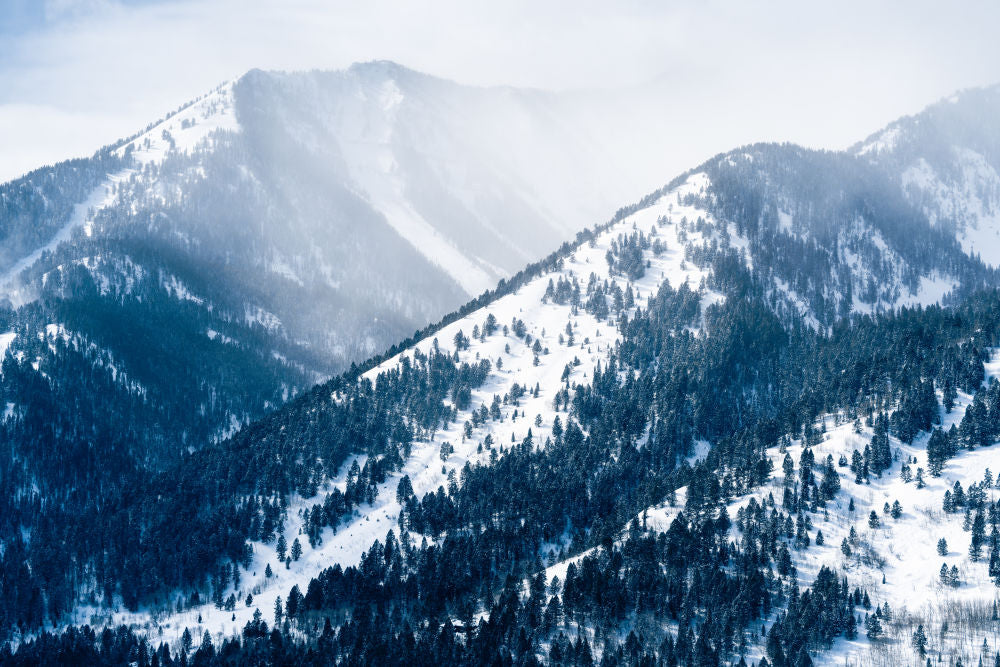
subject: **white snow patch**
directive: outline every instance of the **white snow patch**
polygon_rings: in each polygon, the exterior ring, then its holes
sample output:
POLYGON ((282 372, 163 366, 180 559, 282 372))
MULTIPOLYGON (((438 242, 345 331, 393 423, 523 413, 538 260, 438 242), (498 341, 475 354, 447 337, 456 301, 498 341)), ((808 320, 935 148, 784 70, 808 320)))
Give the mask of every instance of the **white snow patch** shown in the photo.
POLYGON ((118 149, 118 154, 123 155, 131 147, 134 158, 140 166, 161 163, 171 152, 188 153, 206 141, 217 131, 239 132, 240 128, 235 113, 233 93, 234 82, 230 81, 218 87, 211 92, 173 114, 118 149))
MULTIPOLYGON (((8 332, 0 334, 0 365, 6 355, 8 349, 16 337, 16 333, 12 332, 8 332)), ((2 366, 0 366, 0 374, 2 374, 2 366)))

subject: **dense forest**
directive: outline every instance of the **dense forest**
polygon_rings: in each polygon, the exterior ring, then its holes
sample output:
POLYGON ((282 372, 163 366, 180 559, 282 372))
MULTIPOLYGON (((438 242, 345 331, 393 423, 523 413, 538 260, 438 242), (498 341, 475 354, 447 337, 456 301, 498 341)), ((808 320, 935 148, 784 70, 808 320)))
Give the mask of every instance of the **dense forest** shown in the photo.
MULTIPOLYGON (((726 500, 749 490, 772 474, 762 450, 784 434, 810 439, 810 425, 820 413, 837 409, 864 419, 893 409, 892 429, 903 437, 933 422, 939 404, 920 399, 926 382, 975 392, 982 381, 984 350, 999 341, 1000 303, 997 292, 982 293, 958 307, 917 309, 845 322, 826 335, 807 327, 785 330, 768 307, 759 283, 727 255, 718 256, 713 275, 732 298, 705 311, 705 336, 690 335, 691 297, 664 285, 649 307, 621 320, 623 343, 590 385, 572 386, 556 437, 542 446, 527 438, 484 465, 466 467, 453 487, 419 499, 400 490, 405 504, 398 531, 372 547, 357 568, 327 570, 304 590, 289 591, 281 613, 245 630, 242 642, 218 649, 254 661, 266 650, 303 658, 312 650, 350 662, 401 661, 415 651, 429 661, 479 662, 484 655, 575 664, 595 652, 574 628, 590 628, 603 656, 627 664, 656 656, 677 663, 712 664, 736 658, 773 608, 785 609, 779 622, 766 623, 768 649, 773 663, 828 644, 835 634, 858 632, 856 614, 864 595, 833 573, 824 573, 811 590, 798 592, 790 576, 787 549, 803 548, 802 536, 786 527, 816 511, 832 490, 803 472, 809 484, 797 494, 739 517, 743 538, 738 545, 724 538, 732 520, 720 510, 726 500), (565 554, 594 549, 554 590, 537 576, 540 550, 568 527, 573 526, 565 554), (665 534, 649 533, 632 517, 686 485, 686 505, 665 534), (678 633, 640 633, 620 645, 609 630, 648 617, 679 623, 678 633), (693 468, 685 460, 694 437, 710 437, 715 444, 706 460, 693 468), (524 579, 535 581, 527 600, 516 593, 524 579), (328 618, 340 626, 311 633, 328 618), (490 613, 478 624, 474 620, 480 608, 490 613), (420 547, 409 536, 426 536, 420 547)), ((359 446, 372 456, 347 495, 331 503, 330 526, 406 455, 407 441, 450 417, 442 398, 482 381, 488 369, 460 366, 438 353, 371 383, 342 380, 297 400, 294 407, 252 426, 218 448, 205 448, 151 481, 141 494, 172 494, 173 507, 143 516, 136 505, 113 512, 130 523, 107 529, 149 539, 118 545, 120 561, 103 563, 127 603, 161 589, 209 581, 205 596, 224 586, 213 573, 215 559, 172 561, 167 554, 226 553, 238 569, 244 539, 267 539, 281 518, 280 497, 298 486, 314 484, 324 470, 279 464, 298 451, 333 468, 359 446), (344 401, 330 401, 331 391, 346 393, 344 401)), ((65 650, 104 651, 106 639, 81 635, 21 645, 25 657, 48 641, 73 641, 65 650)), ((4 585, 5 601, 31 599, 17 578, 4 585)), ((116 650, 156 652, 133 636, 116 650)), ((4 556, 21 559, 16 547, 4 556)))

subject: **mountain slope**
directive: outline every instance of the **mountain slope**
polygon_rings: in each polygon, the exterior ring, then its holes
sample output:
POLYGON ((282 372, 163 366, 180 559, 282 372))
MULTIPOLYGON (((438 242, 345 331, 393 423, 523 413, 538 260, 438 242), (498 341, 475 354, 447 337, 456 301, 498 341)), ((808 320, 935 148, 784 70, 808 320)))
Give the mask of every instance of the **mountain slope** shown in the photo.
POLYGON ((902 185, 907 198, 924 211, 933 224, 941 226, 956 236, 967 253, 977 254, 991 267, 1000 264, 1000 175, 1000 135, 992 120, 1000 101, 1000 85, 988 88, 965 91, 935 104, 919 114, 901 119, 852 148, 852 152, 881 167, 902 185))
MULTIPOLYGON (((71 488, 80 457, 100 439, 125 439, 105 466, 114 478, 139 464, 157 469, 189 449, 225 436, 319 380, 348 367, 450 311, 544 253, 610 205, 611 196, 592 186, 613 170, 599 149, 562 129, 567 106, 557 97, 526 90, 468 88, 382 62, 354 66, 346 71, 289 74, 254 71, 203 96, 91 158, 40 169, 0 188, 0 330, 8 336, 12 370, 3 386, 5 412, 24 417, 29 405, 45 405, 38 418, 15 422, 6 436, 21 448, 10 474, 12 495, 31 484, 47 495, 71 488), (52 457, 32 449, 71 452, 53 474, 38 462, 52 457), (80 411, 58 396, 77 395, 110 406, 80 411), (46 340, 54 326, 64 333, 65 347, 46 340), (80 376, 108 375, 91 387, 80 376), (45 385, 46 400, 35 404, 36 393, 45 385), (61 424, 51 434, 46 420, 61 424), (114 420, 133 426, 116 430, 114 420)), ((93 461, 79 477, 100 476, 93 461)))
MULTIPOLYGON (((47 167, 0 187, 0 331, 4 346, 0 386, 4 542, 19 532, 64 544, 87 543, 88 524, 80 518, 117 504, 130 485, 178 464, 193 451, 224 438, 304 389, 442 316, 557 244, 611 201, 593 183, 612 168, 559 126, 559 100, 531 91, 467 88, 386 63, 370 63, 343 72, 288 74, 254 71, 203 96, 95 156, 47 167)), ((79 582, 93 577, 88 563, 45 585, 44 608, 57 615, 71 605, 79 582)))
MULTIPOLYGON (((762 144, 721 155, 683 176, 441 323, 359 370, 318 387, 231 438, 193 453, 160 474, 128 483, 101 530, 72 536, 73 562, 92 563, 107 543, 116 546, 99 582, 81 573, 75 620, 130 624, 151 637, 180 638, 187 627, 216 641, 241 633, 243 651, 262 651, 272 619, 290 657, 317 646, 345 660, 480 662, 488 655, 583 662, 596 656, 633 664, 654 653, 708 665, 760 654, 814 657, 857 629, 863 598, 890 599, 868 571, 833 559, 840 572, 812 567, 827 562, 831 549, 810 551, 808 536, 828 511, 837 536, 837 503, 860 492, 818 463, 804 463, 797 446, 826 454, 821 433, 829 416, 872 421, 864 475, 893 474, 892 446, 919 444, 941 415, 938 402, 957 396, 960 409, 982 383, 987 350, 1000 342, 996 292, 971 295, 997 277, 908 197, 890 168, 857 156, 762 144), (799 456, 800 480, 775 508, 765 496, 781 447, 799 456), (734 532, 730 512, 749 505, 749 494, 760 495, 753 516, 734 532), (932 305, 948 292, 949 306, 884 313, 905 304, 932 305), (559 583, 537 576, 561 560, 559 583), (281 550, 298 540, 295 558, 278 560, 281 550), (319 634, 324 614, 341 626, 319 634), (754 625, 762 621, 771 631, 760 638, 754 625), (664 511, 672 496, 685 509, 664 511)), ((37 550, 54 542, 44 534, 6 553, 31 553, 40 573, 53 569, 37 550)), ((862 445, 855 436, 837 431, 829 453, 862 445)))

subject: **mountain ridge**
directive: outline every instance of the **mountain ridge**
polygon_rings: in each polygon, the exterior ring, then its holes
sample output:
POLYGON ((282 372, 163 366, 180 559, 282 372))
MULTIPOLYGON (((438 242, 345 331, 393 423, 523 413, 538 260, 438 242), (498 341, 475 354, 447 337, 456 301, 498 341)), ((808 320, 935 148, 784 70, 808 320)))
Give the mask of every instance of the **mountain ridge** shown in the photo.
MULTIPOLYGON (((160 515, 120 500, 131 514, 112 533, 147 535, 111 564, 110 588, 85 584, 94 603, 76 607, 78 623, 90 616, 178 639, 191 624, 221 639, 237 633, 252 645, 256 610, 274 605, 290 583, 298 590, 319 588, 305 609, 317 612, 343 576, 385 578, 385 591, 398 586, 389 544, 401 549, 411 577, 424 578, 420 563, 467 549, 474 561, 524 532, 510 566, 536 579, 540 559, 589 550, 613 562, 617 536, 639 513, 684 488, 685 516, 672 515, 666 533, 707 564, 728 549, 729 514, 717 496, 724 487, 737 496, 769 481, 776 438, 801 439, 800 468, 831 412, 868 416, 874 450, 884 416, 894 445, 932 429, 940 400, 958 387, 970 396, 982 383, 986 350, 998 344, 993 293, 972 294, 996 283, 996 275, 907 196, 899 172, 852 155, 761 143, 724 153, 691 170, 520 274, 392 350, 309 392, 228 439, 192 453, 151 480, 137 480, 126 495, 138 499, 151 492, 177 510, 160 515), (492 547, 462 544, 466 530, 484 520, 472 501, 476 489, 486 492, 503 520, 484 532, 492 547), (281 571, 276 535, 299 541, 300 554, 281 571), (187 554, 182 576, 158 560, 169 552, 187 554), (573 482, 563 488, 551 473, 560 455, 574 464, 558 470, 573 482), (799 377, 792 354, 800 355, 816 377, 799 377), (103 606, 120 599, 130 611, 107 614, 103 606), (845 358, 856 346, 879 362, 845 358), (687 539, 690 531, 703 533, 707 552, 687 539), (549 492, 539 498, 517 470, 549 492), (597 513, 581 515, 560 493, 597 513), (932 305, 953 289, 952 306, 932 305), (808 357, 817 350, 830 356, 822 365, 808 357), (160 571, 174 577, 166 587, 155 579, 160 571), (815 393, 796 398, 812 382, 815 393)), ((512 604, 515 619, 524 613, 517 595, 494 597, 463 588, 461 594, 441 593, 452 607, 428 616, 433 625, 446 616, 473 626, 470 615, 512 604)), ((779 573, 777 585, 755 569, 742 584, 753 598, 781 600, 791 614, 795 577, 779 573)), ((788 522, 815 516, 820 491, 803 472, 802 489, 781 502, 788 522)), ((708 654, 727 655, 724 632, 697 611, 686 615, 708 654)), ((587 620, 566 568, 566 588, 542 582, 587 620)), ((818 633, 815 646, 775 634, 778 650, 814 651, 831 638, 818 633)), ((832 595, 838 625, 863 605, 832 595)), ((690 603, 673 590, 663 594, 672 615, 690 603)), ((488 612, 474 637, 485 642, 497 620, 488 612)), ((595 643, 599 618, 575 626, 595 643)), ((678 628, 669 646, 695 643, 678 628)), ((729 609, 740 622, 758 618, 747 610, 729 609)), ((889 470, 879 453, 870 464, 889 470)))

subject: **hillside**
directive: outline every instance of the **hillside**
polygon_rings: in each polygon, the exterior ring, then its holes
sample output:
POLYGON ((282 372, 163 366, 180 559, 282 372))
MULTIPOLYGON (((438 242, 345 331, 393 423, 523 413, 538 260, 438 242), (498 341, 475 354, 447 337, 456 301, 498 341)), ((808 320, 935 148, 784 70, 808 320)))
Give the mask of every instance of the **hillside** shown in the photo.
POLYGON ((73 572, 61 558, 67 545, 86 544, 93 536, 84 517, 118 505, 130 487, 177 464, 194 451, 223 439, 312 386, 425 326, 553 248, 594 216, 612 210, 609 197, 590 185, 610 169, 600 150, 559 129, 560 101, 538 92, 465 87, 386 63, 368 63, 340 72, 284 73, 253 71, 208 93, 93 156, 45 167, 0 187, 0 401, 4 455, 0 470, 0 542, 16 539, 60 545, 50 554, 61 582, 46 581, 42 607, 57 615, 71 608, 81 582, 94 578, 89 557, 73 572))
MULTIPOLYGON (((176 650, 193 634, 203 660, 228 649, 253 661, 306 660, 314 650, 346 662, 469 663, 499 656, 510 662, 643 664, 657 658, 668 664, 734 664, 766 657, 772 663, 899 664, 914 657, 911 626, 923 623, 930 649, 966 659, 997 631, 989 620, 941 629, 939 621, 965 604, 987 609, 996 596, 986 562, 966 558, 960 513, 935 514, 945 483, 979 481, 996 437, 991 379, 1000 333, 995 271, 968 252, 967 239, 913 196, 890 151, 817 152, 786 145, 756 145, 714 157, 430 329, 353 372, 320 385, 261 420, 149 477, 134 481, 83 521, 94 529, 72 538, 72 562, 94 564, 105 545, 114 545, 114 557, 101 559, 101 584, 81 572, 71 622, 130 626, 136 634, 176 650), (957 567, 958 587, 939 588, 937 568, 923 572, 925 542, 940 533, 952 547, 943 558, 957 567), (938 597, 922 609, 907 601, 931 591, 938 597)), ((999 547, 985 535, 986 518, 997 514, 991 495, 962 500, 982 547, 977 558, 991 562, 999 547)), ((30 544, 9 543, 4 558, 40 557, 34 536, 30 544)), ((984 98, 974 91, 951 104, 979 107, 984 98)))

